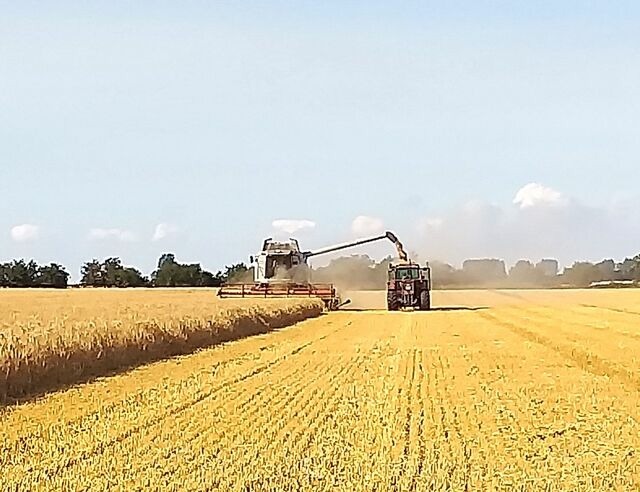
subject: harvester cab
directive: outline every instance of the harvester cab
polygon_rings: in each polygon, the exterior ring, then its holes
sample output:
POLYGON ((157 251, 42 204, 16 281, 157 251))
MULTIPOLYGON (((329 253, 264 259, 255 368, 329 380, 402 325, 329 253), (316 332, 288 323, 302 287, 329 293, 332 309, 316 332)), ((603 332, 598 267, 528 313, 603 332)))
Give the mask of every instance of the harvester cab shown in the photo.
POLYGON ((393 233, 389 231, 381 235, 340 244, 315 250, 302 251, 297 240, 291 239, 286 242, 279 242, 269 238, 264 241, 262 249, 258 255, 250 258, 254 273, 254 284, 226 284, 219 290, 218 295, 223 298, 230 297, 314 297, 322 299, 329 310, 336 309, 349 302, 341 302, 335 288, 332 284, 320 284, 310 282, 311 271, 308 265, 308 260, 313 257, 385 239, 389 240, 394 243, 401 261, 407 261, 407 255, 401 243, 393 233))
POLYGON ((393 311, 410 308, 421 310, 431 310, 431 270, 428 264, 424 267, 412 262, 404 262, 396 265, 391 264, 388 271, 387 292, 387 304, 388 310, 393 311))
POLYGON ((250 260, 254 265, 254 279, 257 284, 264 284, 272 282, 289 281, 298 268, 306 264, 304 254, 300 251, 298 240, 292 239, 288 242, 278 242, 269 238, 264 241, 262 250, 255 258, 251 257, 250 260))

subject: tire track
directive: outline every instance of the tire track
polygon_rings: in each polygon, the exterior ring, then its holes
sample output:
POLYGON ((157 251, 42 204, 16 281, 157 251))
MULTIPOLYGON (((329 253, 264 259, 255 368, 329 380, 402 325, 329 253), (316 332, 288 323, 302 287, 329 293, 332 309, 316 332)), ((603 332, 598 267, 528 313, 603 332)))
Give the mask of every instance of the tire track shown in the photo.
MULTIPOLYGON (((619 327, 606 326, 606 327, 595 326, 587 322, 575 321, 565 318, 557 331, 562 332, 567 342, 577 343, 574 352, 582 352, 590 362, 591 359, 601 359, 605 364, 608 359, 597 356, 598 355, 580 348, 581 345, 591 346, 595 346, 601 349, 611 342, 611 337, 606 335, 620 336, 632 340, 637 343, 640 339, 640 334, 636 334, 625 332, 619 327), (576 329, 568 329, 573 326, 576 329), (590 332, 593 336, 588 336, 590 332)), ((529 309, 522 309, 514 314, 510 317, 518 319, 518 314, 523 315, 528 315, 525 319, 544 328, 547 325, 555 325, 558 319, 535 309, 527 308, 529 309)), ((635 360, 635 350, 640 350, 640 343, 638 346, 628 347, 634 351, 631 355, 632 359, 631 366, 637 366, 635 360)), ((577 312, 574 310, 568 310, 568 312, 585 317, 589 316, 585 313, 577 312)), ((609 347, 617 351, 620 347, 609 347)), ((612 361, 611 366, 616 366, 612 361)), ((510 321, 503 320, 505 323, 510 321)), ((620 369, 624 366, 618 366, 620 369)), ((625 371, 632 372, 625 369, 625 371)))
MULTIPOLYGON (((286 399, 276 400, 284 394, 274 390, 272 400, 278 401, 277 406, 267 405, 262 405, 256 410, 257 414, 244 416, 243 420, 252 423, 252 428, 265 428, 270 422, 273 415, 281 416, 279 422, 283 421, 283 416, 303 410, 322 397, 317 388, 325 386, 327 378, 332 381, 348 368, 333 364, 332 360, 328 358, 323 359, 321 364, 317 365, 315 359, 309 358, 304 364, 314 366, 315 379, 310 380, 303 376, 309 372, 302 371, 303 377, 293 378, 296 383, 294 392, 288 394, 286 399), (298 399, 301 395, 309 391, 310 386, 315 386, 316 390, 312 392, 314 399, 310 401, 298 399), (331 370, 341 368, 337 374, 331 370), (297 402, 296 406, 291 407, 292 403, 297 402)), ((214 459, 218 460, 224 449, 242 447, 245 436, 241 433, 235 434, 232 443, 224 442, 211 434, 217 432, 213 429, 197 438, 189 448, 204 449, 207 442, 215 442, 215 446, 200 459, 214 459), (198 443, 202 444, 199 448, 198 443)), ((256 460, 265 454, 266 450, 262 449, 254 455, 246 456, 241 460, 233 460, 232 466, 245 468, 251 463, 255 468, 256 460)), ((275 435, 269 437, 270 447, 276 446, 276 443, 287 442, 286 427, 286 421, 284 426, 279 427, 275 435)), ((221 472, 212 486, 229 488, 233 485, 225 482, 223 473, 221 472)), ((265 435, 260 432, 255 435, 265 435)), ((281 366, 278 370, 284 370, 281 366)), ((283 384, 279 386, 289 387, 283 384)), ((183 469, 179 467, 177 472, 183 469)), ((194 466, 190 461, 189 465, 194 466)))
MULTIPOLYGON (((47 427, 40 426, 32 431, 23 434, 17 441, 13 441, 0 439, 0 456, 12 456, 29 453, 30 449, 37 449, 43 439, 50 440, 55 439, 68 440, 75 435, 84 435, 89 431, 96 433, 96 422, 108 422, 110 418, 116 417, 126 408, 136 406, 141 400, 154 401, 164 384, 161 382, 155 385, 128 394, 121 398, 106 402, 94 410, 71 419, 59 421, 47 427)), ((215 375, 221 369, 239 361, 254 362, 260 357, 255 353, 243 352, 233 357, 212 364, 215 375)), ((173 384, 179 394, 183 391, 189 392, 189 387, 201 376, 201 372, 195 372, 173 384)), ((280 344, 285 346, 291 342, 288 338, 275 343, 268 343, 257 348, 260 354, 280 344)), ((179 359, 185 359, 199 356, 203 352, 189 356, 180 356, 179 359)), ((11 413, 17 410, 13 409, 3 418, 9 418, 11 413)), ((329 325, 334 323, 330 320, 325 324, 329 325)), ((233 377, 227 377, 226 381, 231 381, 233 377)), ((244 339, 236 343, 241 343, 248 340, 244 339)), ((3 463, 0 457, 0 467, 3 463)), ((134 371, 145 370, 139 368, 134 371)), ((275 353, 273 359, 277 357, 275 353)))
MULTIPOLYGON (((589 319, 586 321, 575 321, 569 318, 563 319, 562 326, 573 326, 581 329, 588 328, 596 333, 600 333, 604 330, 607 330, 615 334, 636 340, 640 339, 640 334, 629 333, 624 331, 618 327, 614 327, 608 326, 604 327, 591 324, 590 321, 594 318, 591 315, 575 309, 566 309, 566 313, 589 319)), ((557 317, 551 316, 543 312, 539 312, 539 308, 532 308, 520 309, 520 313, 524 313, 552 322, 557 321, 557 317)), ((619 314, 632 314, 627 312, 613 310, 619 314)), ((614 324, 623 324, 623 321, 615 321, 614 324)))
MULTIPOLYGON (((260 457, 270 456, 270 460, 289 464, 288 468, 277 474, 277 478, 293 479, 292 475, 296 474, 301 471, 300 460, 304 460, 311 447, 320 437, 320 430, 325 429, 342 401, 340 397, 341 387, 338 383, 355 375, 365 358, 360 354, 341 364, 341 369, 327 380, 320 380, 317 388, 310 397, 300 408, 292 413, 301 421, 313 423, 308 426, 295 425, 292 430, 287 428, 291 427, 289 420, 281 429, 276 438, 271 440, 268 446, 259 452, 260 457), (327 393, 321 389, 327 386, 332 389, 327 393), (291 446, 292 442, 297 445, 291 446)), ((243 483, 244 489, 251 490, 260 489, 276 477, 266 477, 262 476, 243 483)), ((232 481, 223 483, 229 487, 236 487, 241 484, 232 481)), ((247 465, 255 463, 252 459, 243 463, 247 465)))
POLYGON ((397 417, 395 427, 401 429, 402 449, 396 471, 392 477, 390 485, 393 490, 402 490, 402 480, 406 475, 406 471, 408 463, 411 432, 411 403, 413 384, 415 377, 415 364, 416 350, 412 349, 410 357, 408 353, 404 358, 404 373, 401 382, 404 384, 399 386, 398 390, 398 404, 396 412, 397 417))
POLYGON ((594 354, 588 353, 574 346, 564 344, 560 344, 538 333, 529 330, 511 322, 505 321, 491 314, 483 312, 477 314, 480 316, 507 329, 512 332, 532 342, 537 343, 559 354, 566 359, 572 360, 579 368, 594 375, 617 379, 631 386, 637 390, 640 390, 640 380, 635 377, 626 369, 610 361, 607 361, 594 354))
POLYGON ((640 312, 627 310, 619 308, 615 308, 606 306, 600 306, 588 304, 581 303, 580 306, 600 310, 604 310, 626 315, 640 316, 640 312))
POLYGON ((422 474, 426 457, 426 447, 424 438, 425 416, 425 405, 423 397, 424 368, 423 365, 423 354, 422 350, 414 350, 414 361, 417 361, 417 372, 418 376, 416 384, 416 395, 418 403, 419 413, 417 417, 417 439, 418 447, 416 471, 411 478, 410 490, 417 490, 417 483, 422 474))
POLYGON ((264 372, 286 360, 290 357, 295 356, 313 344, 326 339, 345 327, 342 326, 316 339, 307 342, 265 364, 259 366, 248 372, 230 379, 222 384, 214 387, 210 391, 203 392, 195 398, 176 406, 124 431, 116 436, 106 441, 100 441, 90 448, 82 451, 76 456, 68 457, 57 464, 53 459, 43 467, 39 466, 35 469, 29 467, 25 470, 29 476, 33 473, 47 477, 53 477, 82 463, 91 459, 97 455, 104 454, 107 450, 140 433, 152 427, 160 424, 169 418, 173 417, 187 410, 195 405, 216 395, 227 387, 241 383, 264 372))
MULTIPOLYGON (((278 406, 270 407, 281 395, 278 390, 287 387, 287 382, 299 380, 300 375, 305 374, 310 365, 310 360, 302 364, 294 364, 295 370, 287 373, 286 377, 275 385, 271 382, 267 381, 249 391, 235 393, 231 399, 225 399, 223 405, 228 406, 238 401, 238 411, 248 409, 247 422, 259 418, 259 413, 268 408, 282 409, 292 398, 276 404, 278 406)), ((196 411, 195 405, 189 411, 182 415, 181 419, 172 423, 177 434, 176 439, 172 441, 170 436, 165 436, 164 441, 174 442, 174 446, 162 449, 160 456, 149 458, 152 464, 156 458, 169 462, 172 466, 165 467, 165 476, 173 473, 178 462, 172 459, 179 451, 188 447, 210 431, 218 422, 211 422, 202 418, 202 410, 196 411), (186 421, 187 423, 192 419, 199 422, 201 426, 186 433, 181 428, 181 424, 186 421)), ((143 473, 147 463, 143 462, 127 470, 128 474, 133 474, 137 471, 143 473)), ((153 442, 158 433, 147 436, 147 440, 153 442)), ((117 452, 118 455, 132 456, 132 452, 117 452)), ((134 448, 146 448, 143 443, 136 443, 134 448)))

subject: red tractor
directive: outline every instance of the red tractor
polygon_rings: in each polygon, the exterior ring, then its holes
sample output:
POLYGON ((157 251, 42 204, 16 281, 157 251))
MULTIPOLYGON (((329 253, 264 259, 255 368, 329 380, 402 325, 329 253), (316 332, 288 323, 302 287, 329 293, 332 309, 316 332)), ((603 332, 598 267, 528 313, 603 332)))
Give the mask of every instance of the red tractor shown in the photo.
POLYGON ((387 306, 389 311, 395 311, 405 308, 411 308, 419 310, 431 310, 431 270, 429 266, 423 267, 415 263, 408 262, 389 266, 387 286, 387 306))

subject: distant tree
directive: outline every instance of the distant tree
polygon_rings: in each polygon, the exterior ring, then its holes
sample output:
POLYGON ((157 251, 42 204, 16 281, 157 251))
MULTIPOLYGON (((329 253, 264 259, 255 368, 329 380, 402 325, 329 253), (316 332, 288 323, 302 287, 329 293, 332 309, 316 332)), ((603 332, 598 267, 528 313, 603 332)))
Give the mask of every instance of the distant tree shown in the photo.
POLYGON ((557 277, 559 270, 559 264, 558 260, 552 259, 544 259, 537 263, 535 267, 541 277, 557 277))
POLYGON ((388 277, 389 271, 389 267, 393 262, 392 256, 388 256, 373 267, 373 273, 372 275, 374 284, 369 288, 378 289, 385 289, 388 277))
POLYGON ((104 285, 107 287, 123 287, 122 282, 122 277, 123 267, 120 258, 112 257, 106 259, 101 265, 101 269, 104 280, 104 285))
POLYGON ((8 264, 6 270, 6 274, 8 286, 13 287, 31 287, 36 286, 36 281, 38 273, 38 265, 32 260, 27 263, 22 259, 18 260, 15 260, 8 264))
POLYGON ((631 271, 633 278, 633 280, 640 282, 640 253, 633 258, 634 265, 632 267, 631 271))
POLYGON ((119 283, 118 287, 144 287, 149 285, 149 281, 147 277, 143 276, 141 272, 134 268, 130 267, 124 267, 119 273, 119 283))
POLYGON ((152 273, 152 280, 154 286, 161 287, 175 287, 178 280, 179 266, 175 259, 175 255, 171 254, 163 254, 160 258, 158 262, 157 270, 152 273))
POLYGON ((599 277, 598 280, 616 280, 616 264, 614 260, 610 259, 609 260, 605 260, 595 265, 598 269, 599 273, 599 277))
POLYGON ((34 260, 30 260, 26 266, 26 287, 36 286, 39 272, 39 266, 34 260))
POLYGON ((19 259, 8 263, 0 264, 0 287, 26 288, 37 287, 66 288, 69 276, 63 267, 54 263, 48 266, 40 266, 34 261, 25 262, 25 260, 19 259))
POLYGON ((115 287, 119 288, 134 287, 143 287, 149 285, 149 280, 140 273, 137 269, 130 267, 124 267, 120 258, 114 257, 110 257, 101 262, 95 259, 84 264, 81 270, 81 284, 86 286, 99 287, 115 287))
POLYGON ((8 264, 0 264, 0 287, 8 287, 9 285, 10 272, 10 268, 8 264))
POLYGON ((185 264, 178 266, 177 275, 176 286, 184 287, 195 286, 200 286, 202 277, 202 267, 198 264, 185 264))
POLYGON ((314 281, 331 283, 336 284, 340 289, 355 290, 362 290, 380 288, 379 281, 379 270, 376 270, 376 262, 366 255, 353 255, 334 259, 325 267, 318 268, 313 275, 314 281))
POLYGON ((217 287, 221 286, 223 282, 220 276, 222 272, 218 272, 215 276, 213 273, 206 271, 201 272, 201 287, 217 287))
POLYGON ((627 258, 622 262, 618 266, 619 273, 622 280, 632 280, 634 276, 634 272, 636 269, 636 260, 633 258, 627 258))
POLYGON ((505 279, 507 276, 505 264, 503 260, 495 259, 472 259, 463 261, 463 271, 470 284, 488 284, 505 279))
POLYGON ((151 280, 153 285, 157 287, 187 287, 210 286, 221 285, 213 274, 202 269, 201 264, 181 264, 177 262, 174 255, 168 253, 162 255, 159 260, 157 269, 152 274, 151 280))
POLYGON ((66 288, 68 284, 69 275, 63 267, 52 262, 49 266, 42 266, 38 268, 38 278, 37 282, 40 287, 59 288, 66 288))
POLYGON ((516 285, 531 285, 536 283, 538 279, 537 276, 537 272, 535 267, 529 260, 519 260, 509 271, 509 280, 516 285))
POLYGON ((251 282, 253 279, 252 271, 243 263, 237 263, 230 266, 226 266, 223 276, 224 281, 229 282, 251 282))
POLYGON ((579 287, 587 287, 593 282, 601 280, 601 273, 599 268, 594 264, 587 262, 575 262, 573 266, 565 269, 562 276, 562 282, 569 285, 579 287))
POLYGON ((81 268, 81 278, 80 283, 85 286, 92 287, 104 287, 106 284, 105 278, 101 263, 96 258, 84 264, 81 268))
POLYGON ((453 287, 459 285, 462 272, 455 269, 452 265, 438 261, 430 262, 433 286, 439 288, 453 287))
POLYGON ((166 265, 173 264, 177 264, 175 257, 175 255, 171 253, 164 253, 166 254, 162 254, 158 261, 158 269, 159 269, 166 265))

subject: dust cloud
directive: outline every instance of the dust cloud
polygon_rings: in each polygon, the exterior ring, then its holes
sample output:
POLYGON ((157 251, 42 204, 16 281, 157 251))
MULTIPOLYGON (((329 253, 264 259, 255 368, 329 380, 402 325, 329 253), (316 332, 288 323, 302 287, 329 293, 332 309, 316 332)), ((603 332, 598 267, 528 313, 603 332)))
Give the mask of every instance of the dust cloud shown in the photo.
POLYGON ((391 262, 390 257, 378 263, 366 256, 352 256, 338 258, 331 261, 328 266, 319 268, 312 271, 312 281, 319 283, 333 283, 340 292, 359 290, 379 290, 385 288, 388 271, 388 266, 391 262))
POLYGON ((454 265, 461 265, 466 258, 501 258, 510 266, 522 259, 537 261, 544 258, 553 258, 558 260, 561 266, 569 266, 575 261, 600 261, 605 258, 616 258, 620 260, 627 256, 636 254, 640 240, 640 223, 637 212, 640 202, 594 206, 583 204, 554 190, 545 189, 545 196, 523 196, 524 191, 531 191, 531 186, 526 186, 517 192, 513 205, 498 205, 485 201, 470 201, 461 206, 421 220, 417 234, 410 241, 426 259, 442 261, 454 265))

